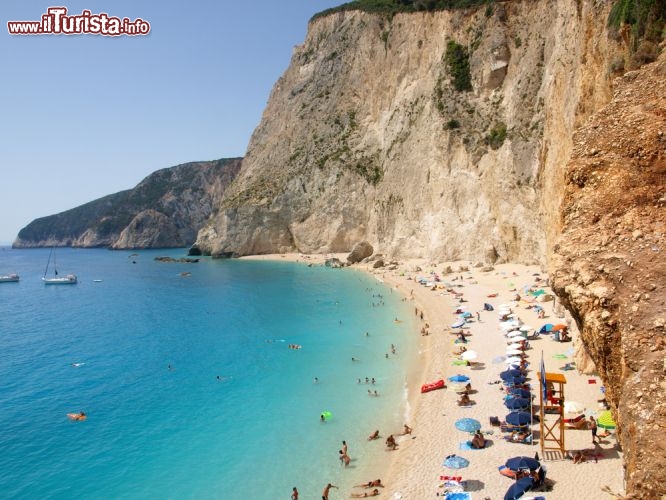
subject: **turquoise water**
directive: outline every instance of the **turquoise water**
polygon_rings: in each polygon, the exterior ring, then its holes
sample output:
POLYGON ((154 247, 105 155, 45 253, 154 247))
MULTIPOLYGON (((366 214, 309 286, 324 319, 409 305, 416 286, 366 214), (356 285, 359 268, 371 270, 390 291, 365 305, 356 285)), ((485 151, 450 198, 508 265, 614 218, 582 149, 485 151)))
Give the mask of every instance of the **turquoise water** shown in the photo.
MULTIPOLYGON (((401 297, 362 272, 278 262, 201 259, 198 264, 158 263, 155 255, 185 256, 183 251, 141 251, 135 256, 123 251, 58 249, 59 273, 77 273, 78 285, 46 286, 40 282, 48 256, 47 249, 19 250, 0 249, 0 274, 20 272, 20 283, 0 283, 0 490, 3 498, 157 498, 288 499, 293 486, 298 486, 302 498, 318 498, 327 481, 345 487, 364 480, 372 462, 384 456, 383 441, 366 442, 366 437, 377 427, 385 435, 401 428, 405 415, 406 358, 415 358, 413 315, 401 297), (353 462, 346 471, 336 458, 343 439, 348 441, 353 462), (87 421, 69 422, 66 413, 86 411, 87 421), (318 417, 324 409, 334 416, 323 424, 318 417), (377 385, 356 382, 374 376, 377 385), (380 397, 368 397, 367 389, 377 390, 380 397), (289 343, 303 345, 299 350, 288 348, 289 343), (387 358, 392 343, 399 349, 387 358), (395 314, 405 321, 394 323, 395 314)), ((331 498, 349 497, 344 487, 331 498)))

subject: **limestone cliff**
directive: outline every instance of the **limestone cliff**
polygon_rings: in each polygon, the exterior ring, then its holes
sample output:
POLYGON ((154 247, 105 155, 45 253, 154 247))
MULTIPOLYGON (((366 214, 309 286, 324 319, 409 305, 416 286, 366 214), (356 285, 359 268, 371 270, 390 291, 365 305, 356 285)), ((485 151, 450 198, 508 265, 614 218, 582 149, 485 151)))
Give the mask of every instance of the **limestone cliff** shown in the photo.
POLYGON ((180 247, 192 245, 198 231, 211 214, 212 210, 240 169, 242 159, 236 158, 205 162, 194 162, 160 170, 147 177, 133 189, 110 195, 59 214, 37 219, 21 230, 12 247, 18 248, 48 246, 58 246, 132 248, 180 247))
POLYGON ((497 3, 477 10, 400 14, 390 17, 351 10, 313 19, 305 42, 295 49, 290 66, 274 87, 261 122, 253 134, 241 172, 224 197, 217 213, 197 237, 197 247, 215 255, 238 255, 288 251, 320 252, 349 250, 359 240, 368 240, 379 253, 396 256, 483 260, 488 254, 502 261, 545 262, 547 248, 557 233, 557 217, 563 186, 562 167, 570 154, 572 130, 611 96, 607 62, 614 49, 604 30, 609 4, 562 0, 497 3))
POLYGON ((666 446, 662 437, 666 429, 666 289, 666 123, 666 53, 658 62, 626 74, 617 83, 613 100, 576 133, 572 158, 566 169, 566 187, 563 208, 563 233, 555 248, 552 264, 552 282, 554 289, 578 324, 583 342, 604 381, 607 397, 617 421, 625 459, 627 487, 633 498, 650 499, 666 496, 666 446))

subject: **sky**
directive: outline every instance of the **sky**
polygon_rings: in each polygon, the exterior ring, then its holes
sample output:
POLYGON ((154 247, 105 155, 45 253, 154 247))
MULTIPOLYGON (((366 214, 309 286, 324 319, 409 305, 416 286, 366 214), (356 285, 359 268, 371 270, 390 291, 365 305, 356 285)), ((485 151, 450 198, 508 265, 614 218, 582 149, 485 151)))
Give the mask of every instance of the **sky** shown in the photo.
POLYGON ((32 0, 1 0, 0 5, 0 153, 0 244, 11 244, 20 230, 36 218, 55 214, 112 193, 131 188, 154 171, 187 162, 243 156, 254 128, 258 125, 274 83, 288 67, 294 47, 304 42, 309 19, 317 12, 341 4, 344 0, 257 0, 253 1, 205 0, 104 0, 48 2, 32 0), (57 35, 9 35, 8 21, 39 21, 52 6, 66 6, 69 15, 80 15, 83 11, 149 22, 151 32, 145 36, 57 35))

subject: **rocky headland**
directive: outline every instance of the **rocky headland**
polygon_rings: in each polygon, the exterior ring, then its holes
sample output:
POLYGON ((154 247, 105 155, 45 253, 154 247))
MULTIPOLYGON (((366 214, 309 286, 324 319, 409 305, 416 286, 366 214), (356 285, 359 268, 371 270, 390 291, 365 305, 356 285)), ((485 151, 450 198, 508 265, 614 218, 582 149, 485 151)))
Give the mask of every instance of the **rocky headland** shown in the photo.
POLYGON ((197 233, 211 214, 225 191, 240 169, 242 161, 239 157, 208 162, 193 162, 157 171, 147 177, 134 188, 107 196, 61 213, 37 219, 21 230, 13 244, 14 248, 54 246, 90 247, 107 247, 118 249, 185 247, 190 245, 195 241, 197 233))

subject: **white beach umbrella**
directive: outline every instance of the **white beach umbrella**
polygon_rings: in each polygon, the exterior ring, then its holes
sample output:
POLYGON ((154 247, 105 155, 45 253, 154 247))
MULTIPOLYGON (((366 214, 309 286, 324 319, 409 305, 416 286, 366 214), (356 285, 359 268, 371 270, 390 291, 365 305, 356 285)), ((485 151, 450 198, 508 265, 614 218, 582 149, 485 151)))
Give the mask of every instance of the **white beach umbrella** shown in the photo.
POLYGON ((580 402, 566 400, 564 403, 564 412, 570 414, 579 414, 584 412, 586 408, 583 404, 579 403, 580 402))
POLYGON ((507 349, 521 349, 523 348, 523 344, 518 342, 513 342, 517 339, 513 338, 511 340, 510 338, 510 342, 507 346, 507 349))
POLYGON ((507 333, 507 337, 514 337, 512 338, 520 337, 524 337, 524 333, 519 331, 520 330, 515 330, 507 333))
POLYGON ((528 332, 534 329, 533 328, 533 327, 528 325, 522 324, 519 329, 524 332, 528 332))
POLYGON ((519 356, 525 353, 522 350, 518 349, 507 349, 506 354, 510 356, 519 356))
POLYGON ((517 329, 520 325, 518 321, 514 320, 510 320, 512 321, 508 321, 500 323, 500 328, 505 331, 509 331, 517 329))
POLYGON ((508 358, 505 361, 506 364, 519 364, 521 361, 521 359, 522 358, 513 356, 508 358))
POLYGON ((477 358, 479 354, 475 351, 471 350, 466 350, 468 351, 463 352, 461 356, 461 359, 466 360, 472 360, 477 358))

